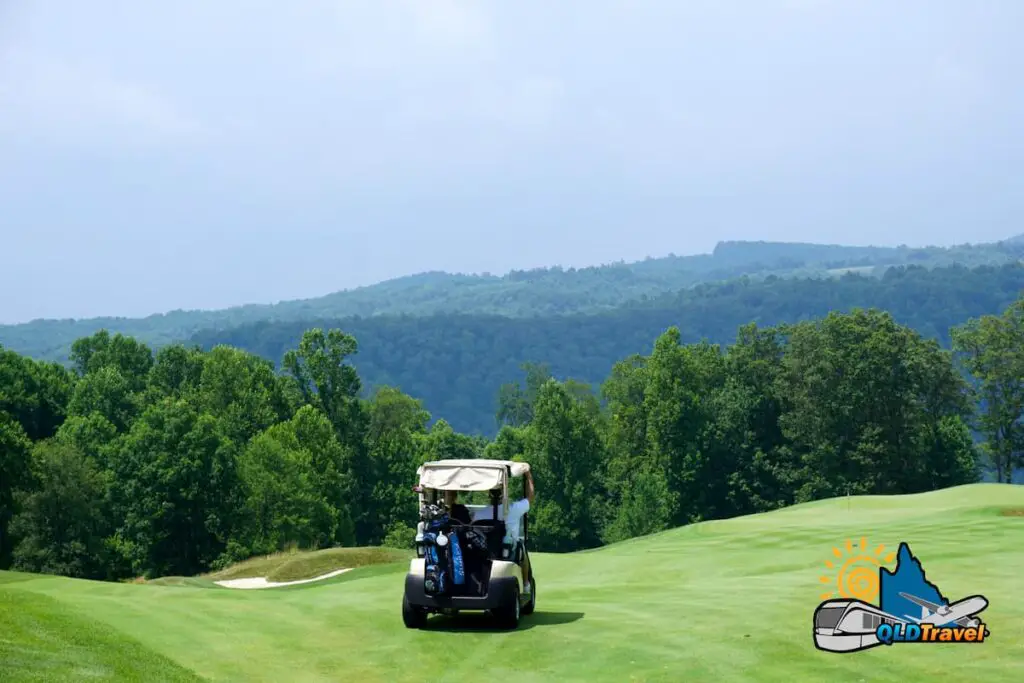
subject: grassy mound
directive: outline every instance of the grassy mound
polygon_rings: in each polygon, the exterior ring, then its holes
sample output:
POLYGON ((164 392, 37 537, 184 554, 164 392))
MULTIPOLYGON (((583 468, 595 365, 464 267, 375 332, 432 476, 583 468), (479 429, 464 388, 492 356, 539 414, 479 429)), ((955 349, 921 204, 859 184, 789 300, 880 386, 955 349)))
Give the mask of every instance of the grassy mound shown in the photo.
MULTIPOLYGON (((189 673, 212 680, 265 681, 419 681, 429 677, 530 681, 638 680, 647 681, 899 681, 978 680, 988 683, 1024 681, 1024 600, 1020 600, 1020 567, 1024 558, 1024 517, 1006 512, 1024 508, 1024 486, 981 484, 910 496, 841 498, 743 518, 692 525, 593 551, 563 555, 534 554, 539 606, 514 632, 495 631, 485 616, 433 617, 426 631, 405 630, 400 615, 403 563, 372 565, 341 575, 363 577, 263 591, 207 590, 186 586, 170 590, 150 585, 118 584, 0 573, 0 680, 85 679, 188 680, 189 673), (906 540, 931 580, 952 600, 981 592, 991 603, 982 616, 992 633, 983 644, 895 645, 842 656, 815 650, 811 627, 814 608, 835 585, 819 581, 834 550, 863 538, 892 550, 906 540)), ((309 569, 314 575, 336 567, 309 569)))
POLYGON ((149 585, 166 586, 180 586, 198 588, 222 588, 218 585, 213 581, 197 577, 168 576, 142 582, 149 585))
POLYGON ((255 557, 217 572, 207 574, 202 578, 211 581, 256 577, 266 577, 269 582, 283 582, 314 578, 339 569, 352 569, 374 565, 401 562, 407 563, 415 555, 413 551, 381 547, 358 547, 354 548, 335 548, 318 551, 302 552, 284 552, 266 556, 255 557))

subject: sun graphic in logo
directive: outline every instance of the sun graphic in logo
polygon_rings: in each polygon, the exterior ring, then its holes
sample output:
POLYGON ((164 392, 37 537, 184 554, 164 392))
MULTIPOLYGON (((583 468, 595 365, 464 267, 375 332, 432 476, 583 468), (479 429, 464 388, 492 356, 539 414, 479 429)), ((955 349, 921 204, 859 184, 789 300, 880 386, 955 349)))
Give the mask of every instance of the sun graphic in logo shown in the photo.
MULTIPOLYGON (((824 564, 829 570, 839 570, 834 576, 821 575, 819 580, 823 584, 835 584, 839 597, 855 599, 874 604, 879 594, 879 567, 892 562, 896 556, 895 552, 885 553, 885 545, 879 544, 872 554, 868 554, 868 542, 866 537, 861 537, 858 549, 854 548, 853 540, 847 539, 845 545, 845 552, 834 546, 832 551, 837 561, 826 560, 824 564)), ((821 594, 821 600, 827 600, 836 596, 836 590, 821 594)))

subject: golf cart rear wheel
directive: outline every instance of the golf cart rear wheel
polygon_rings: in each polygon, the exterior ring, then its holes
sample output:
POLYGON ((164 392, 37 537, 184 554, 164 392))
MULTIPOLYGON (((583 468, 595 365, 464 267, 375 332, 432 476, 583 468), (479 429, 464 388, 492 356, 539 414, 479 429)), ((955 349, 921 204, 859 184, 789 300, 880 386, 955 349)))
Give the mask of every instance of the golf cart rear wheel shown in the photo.
POLYGON ((522 608, 521 613, 523 615, 529 615, 534 612, 536 601, 536 583, 531 571, 530 582, 531 593, 529 602, 522 608))
POLYGON ((509 629, 514 629, 518 627, 521 611, 519 586, 515 586, 512 590, 509 602, 500 608, 494 610, 494 615, 503 627, 509 629))
POLYGON ((403 622, 407 628, 419 629, 425 626, 427 618, 427 612, 425 608, 419 606, 415 606, 410 603, 407 596, 403 596, 402 611, 403 622))

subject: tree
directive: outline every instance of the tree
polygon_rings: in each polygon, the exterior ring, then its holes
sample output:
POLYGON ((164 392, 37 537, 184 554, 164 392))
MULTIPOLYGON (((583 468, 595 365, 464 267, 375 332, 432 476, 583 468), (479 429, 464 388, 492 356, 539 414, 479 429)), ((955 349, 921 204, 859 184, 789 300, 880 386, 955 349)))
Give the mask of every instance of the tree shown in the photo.
POLYGON ((182 344, 170 344, 159 349, 156 354, 154 365, 150 371, 147 389, 149 393, 147 402, 151 403, 169 396, 178 398, 192 396, 199 390, 207 355, 198 347, 187 347, 182 344))
POLYGON ((1011 482, 1015 467, 1024 466, 1024 363, 1024 295, 998 316, 988 315, 973 319, 953 330, 954 347, 960 354, 963 363, 976 380, 975 390, 981 401, 982 409, 976 425, 986 438, 983 450, 999 482, 1011 482))
POLYGON ((671 522, 672 498, 664 472, 654 469, 645 463, 641 468, 629 473, 621 488, 622 494, 614 516, 602 535, 602 542, 612 543, 658 532, 668 528, 671 522))
POLYGON ((257 434, 271 426, 289 417, 288 404, 270 361, 231 347, 218 346, 205 355, 194 396, 197 406, 203 411, 218 415, 222 422, 227 435, 237 444, 244 444, 257 434))
POLYGON ((107 480, 97 464, 72 445, 52 439, 35 443, 32 454, 31 481, 18 495, 19 512, 11 522, 11 534, 18 539, 13 555, 13 569, 91 579, 109 578, 110 561, 106 539, 112 530, 106 503, 107 480))
POLYGON ((532 420, 534 412, 534 404, 541 386, 551 377, 549 366, 544 363, 525 362, 519 366, 525 373, 525 387, 516 382, 503 384, 499 389, 498 404, 498 410, 496 414, 497 425, 522 426, 528 424, 532 420))
POLYGON ((358 399, 362 386, 359 375, 347 359, 358 351, 358 344, 354 337, 338 329, 324 330, 318 327, 307 330, 303 333, 297 349, 290 349, 284 355, 282 365, 290 380, 290 388, 301 404, 313 406, 326 416, 335 431, 338 440, 350 459, 356 499, 349 499, 355 514, 356 535, 361 541, 377 535, 368 521, 372 518, 372 494, 374 483, 367 447, 366 436, 369 417, 366 405, 358 399))
POLYGON ((184 399, 166 398, 146 409, 121 443, 118 455, 112 461, 115 513, 121 521, 116 534, 117 547, 137 575, 191 575, 208 569, 225 549, 240 508, 236 472, 234 446, 214 416, 200 413, 184 399))
POLYGON ((79 339, 73 343, 69 357, 74 367, 81 376, 94 373, 104 368, 114 368, 127 383, 129 392, 138 392, 145 388, 148 374, 154 363, 153 353, 149 347, 133 338, 119 333, 112 337, 107 330, 101 330, 90 336, 79 339))
POLYGON ((315 406, 325 414, 338 431, 339 437, 344 443, 350 444, 357 440, 362 423, 357 397, 361 388, 361 381, 353 366, 346 362, 347 358, 357 352, 358 346, 354 337, 336 329, 332 329, 325 333, 320 327, 305 331, 297 348, 287 351, 283 359, 283 368, 291 375, 304 403, 315 406))
MULTIPOLYGON (((614 514, 629 515, 634 513, 623 510, 635 496, 631 497, 630 489, 633 485, 631 474, 642 468, 649 468, 653 461, 648 449, 649 404, 646 399, 649 378, 644 357, 635 354, 613 365, 610 375, 601 386, 601 395, 606 405, 606 427, 604 438, 607 459, 603 486, 608 493, 609 507, 619 511, 614 514)), ((628 537, 622 535, 635 526, 633 522, 620 521, 614 530, 605 532, 609 539, 620 539, 628 537)), ((665 503, 671 516, 675 504, 666 482, 665 503)))
POLYGON ((74 417, 87 417, 97 413, 116 427, 117 432, 127 432, 144 406, 141 393, 133 391, 130 383, 115 366, 103 366, 83 376, 77 383, 68 406, 68 415, 74 417))
POLYGON ((307 412, 317 410, 308 405, 293 421, 276 425, 256 437, 240 455, 238 469, 244 497, 244 517, 245 541, 241 544, 252 553, 270 553, 282 550, 292 544, 304 549, 314 549, 333 546, 339 540, 350 543, 354 532, 347 507, 348 500, 341 499, 340 447, 325 417, 319 415, 329 431, 321 435, 320 443, 303 443, 297 433, 302 422, 317 420, 318 415, 307 412))
MULTIPOLYGON (((369 426, 367 441, 370 456, 369 468, 360 479, 365 485, 358 521, 360 538, 370 542, 379 538, 382 530, 394 528, 399 535, 416 524, 417 507, 409 489, 414 483, 416 469, 422 461, 421 451, 430 440, 425 438, 430 415, 423 408, 421 402, 392 387, 380 387, 369 403, 369 426)), ((432 435, 437 439, 441 438, 442 426, 432 435)))
POLYGON ((62 424, 55 437, 60 442, 71 445, 87 457, 93 460, 104 470, 111 470, 119 449, 118 439, 124 436, 119 434, 116 426, 99 412, 92 412, 85 416, 72 415, 62 424))
POLYGON ((536 548, 545 551, 565 551, 592 547, 599 543, 598 523, 595 515, 604 458, 603 448, 596 426, 584 406, 572 398, 560 383, 549 379, 539 390, 527 441, 526 461, 531 464, 537 492, 536 508, 531 516, 536 548))
POLYGON ((329 533, 323 533, 320 542, 325 545, 354 545, 356 540, 353 519, 353 509, 357 503, 358 472, 353 449, 339 440, 326 416, 311 406, 305 406, 298 411, 288 424, 294 428, 294 439, 290 444, 303 453, 302 460, 308 464, 308 470, 319 494, 328 504, 333 520, 329 533))
POLYGON ((11 418, 7 413, 0 411, 0 568, 7 568, 10 564, 10 559, 13 543, 8 533, 8 526, 14 513, 15 493, 25 482, 29 474, 29 451, 32 445, 20 424, 11 418))
POLYGON ((457 432, 443 419, 438 419, 428 432, 421 435, 418 448, 419 458, 418 466, 424 462, 445 459, 472 459, 480 457, 482 450, 481 445, 478 440, 471 437, 457 432))
POLYGON ((934 488, 931 471, 955 472, 964 456, 957 439, 940 438, 935 426, 946 417, 964 419, 965 404, 956 397, 966 389, 935 342, 927 342, 910 329, 897 324, 887 312, 858 310, 848 314, 833 313, 818 321, 801 323, 787 328, 788 342, 779 383, 779 395, 785 399, 785 412, 780 419, 784 435, 800 458, 802 484, 795 502, 845 494, 893 494, 917 492, 934 488))
POLYGON ((717 488, 721 483, 711 473, 722 468, 713 452, 704 447, 704 434, 713 417, 709 400, 712 388, 721 383, 723 362, 717 347, 702 343, 691 347, 683 346, 678 328, 671 327, 657 339, 652 353, 646 364, 648 383, 645 395, 645 407, 648 417, 647 435, 651 466, 665 472, 669 488, 673 495, 672 523, 679 524, 696 521, 708 514, 702 504, 710 503, 723 494, 717 488))
POLYGON ((68 401, 74 386, 74 376, 66 369, 55 363, 39 363, 0 347, 0 412, 4 412, 21 425, 27 438, 34 441, 50 438, 66 418, 68 401))
POLYGON ((728 379, 716 395, 714 412, 721 446, 735 453, 734 471, 729 475, 729 505, 732 514, 746 514, 779 508, 792 503, 793 484, 797 475, 797 466, 780 427, 783 406, 778 387, 785 351, 779 330, 774 328, 759 328, 755 323, 740 327, 736 343, 728 349, 725 360, 728 379))
POLYGON ((494 440, 488 443, 484 450, 483 456, 488 459, 503 460, 523 461, 528 439, 529 427, 516 427, 505 425, 500 430, 494 440))

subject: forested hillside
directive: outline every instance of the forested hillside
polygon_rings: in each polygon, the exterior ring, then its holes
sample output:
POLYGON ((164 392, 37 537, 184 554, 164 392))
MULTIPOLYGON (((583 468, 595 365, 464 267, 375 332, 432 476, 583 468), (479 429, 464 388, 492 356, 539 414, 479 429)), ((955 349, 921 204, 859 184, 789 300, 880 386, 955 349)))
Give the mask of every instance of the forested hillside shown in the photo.
POLYGON ((895 248, 759 242, 721 242, 711 254, 654 258, 631 264, 620 263, 579 269, 546 268, 513 271, 502 276, 424 273, 312 299, 273 304, 244 306, 218 311, 177 311, 139 319, 103 318, 80 320, 44 320, 18 325, 0 326, 0 344, 39 359, 66 361, 72 341, 102 329, 127 334, 154 346, 184 340, 202 329, 227 329, 239 325, 265 321, 300 323, 312 319, 405 314, 420 316, 448 313, 529 317, 608 311, 634 300, 675 292, 698 284, 736 278, 836 276, 851 268, 866 275, 882 275, 889 266, 910 264, 936 268, 956 263, 968 266, 1014 263, 1024 257, 1024 243, 1016 239, 997 243, 943 248, 895 248))
POLYGON ((482 315, 444 314, 440 315, 338 319, 312 319, 291 323, 261 322, 224 331, 203 331, 191 339, 204 348, 227 343, 279 363, 287 349, 296 346, 305 328, 340 328, 358 339, 358 351, 351 360, 368 386, 393 385, 421 400, 432 414, 444 417, 454 428, 468 433, 492 435, 496 432, 497 392, 502 385, 521 378, 523 362, 545 363, 556 377, 599 383, 614 362, 631 354, 649 352, 655 337, 670 326, 678 326, 685 342, 731 343, 741 325, 752 321, 767 326, 822 317, 834 310, 847 311, 860 307, 890 311, 896 320, 949 348, 951 328, 977 316, 1001 311, 1024 290, 1024 265, 1017 263, 998 267, 984 266, 971 269, 959 265, 932 269, 916 266, 890 269, 880 278, 854 274, 818 279, 769 278, 763 281, 743 280, 704 285, 645 301, 635 302, 606 313, 521 319, 482 315))
POLYGON ((743 325, 730 346, 685 343, 678 329, 669 326, 643 343, 650 353, 624 355, 607 364, 598 396, 576 382, 560 382, 533 371, 526 386, 503 391, 503 428, 493 441, 457 434, 443 419, 428 427, 429 415, 414 398, 387 386, 361 398, 362 378, 350 362, 358 340, 340 330, 307 329, 276 371, 269 361, 225 345, 205 351, 174 344, 156 352, 134 339, 102 332, 74 343, 71 369, 0 349, 0 567, 101 579, 197 574, 250 556, 288 548, 384 544, 409 547, 417 508, 409 488, 417 465, 427 459, 479 456, 524 459, 532 465, 538 494, 530 528, 536 550, 574 551, 701 520, 725 518, 837 495, 911 493, 975 481, 983 464, 1005 481, 1024 453, 1024 295, 999 315, 972 320, 955 330, 953 340, 972 382, 957 369, 952 354, 881 311, 857 311, 779 327, 743 325), (986 440, 978 447, 970 436, 973 424, 986 440))

